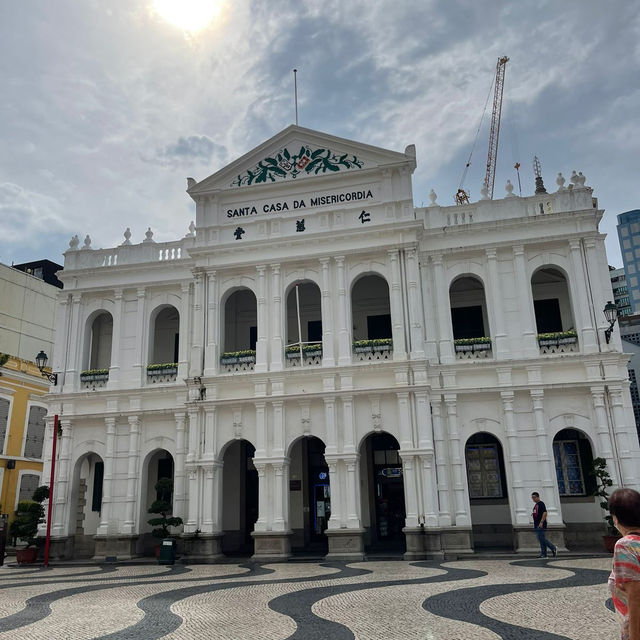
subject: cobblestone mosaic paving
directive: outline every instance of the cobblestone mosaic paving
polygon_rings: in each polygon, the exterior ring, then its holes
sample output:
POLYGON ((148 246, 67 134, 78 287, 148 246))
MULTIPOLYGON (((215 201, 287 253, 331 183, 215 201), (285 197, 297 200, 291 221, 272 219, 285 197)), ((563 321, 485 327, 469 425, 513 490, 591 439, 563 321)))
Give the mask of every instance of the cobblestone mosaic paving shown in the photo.
POLYGON ((0 566, 0 639, 67 640, 191 639, 250 640, 348 640, 352 639, 491 640, 495 639, 588 640, 618 637, 618 622, 608 605, 607 579, 611 558, 566 558, 551 560, 470 560, 443 563, 427 562, 376 561, 347 564, 295 562, 265 565, 247 563, 164 567, 151 565, 127 566, 106 565, 93 567, 57 566, 50 569, 0 566))

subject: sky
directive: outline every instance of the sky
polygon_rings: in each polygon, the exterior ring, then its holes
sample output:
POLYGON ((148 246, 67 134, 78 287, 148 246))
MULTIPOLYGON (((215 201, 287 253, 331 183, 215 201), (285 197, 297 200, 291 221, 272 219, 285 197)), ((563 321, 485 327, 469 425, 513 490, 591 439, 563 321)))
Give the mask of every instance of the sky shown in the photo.
MULTIPOLYGON (((0 262, 10 264, 46 258, 61 263, 71 235, 91 236, 94 248, 120 245, 126 226, 131 228, 133 243, 141 242, 148 226, 158 242, 184 237, 196 207, 185 191, 187 175, 200 181, 294 122, 293 67, 298 69, 299 124, 304 127, 402 152, 409 143, 417 146, 417 168, 413 177, 415 206, 429 202, 428 193, 433 187, 441 204, 452 204, 479 126, 499 56, 508 55, 494 199, 503 197, 507 178, 517 185, 514 163, 519 161, 523 196, 534 191, 533 156, 538 155, 547 189, 555 192, 557 172, 582 171, 605 213, 602 225, 610 264, 622 266, 615 225, 617 213, 640 208, 640 14, 635 3, 626 1, 536 2, 430 0, 324 1, 165 0, 183 19, 191 2, 213 5, 215 15, 205 28, 188 31, 160 13, 158 0, 0 0, 0 262)), ((488 144, 489 113, 485 116, 464 185, 474 201, 480 197, 488 144)))

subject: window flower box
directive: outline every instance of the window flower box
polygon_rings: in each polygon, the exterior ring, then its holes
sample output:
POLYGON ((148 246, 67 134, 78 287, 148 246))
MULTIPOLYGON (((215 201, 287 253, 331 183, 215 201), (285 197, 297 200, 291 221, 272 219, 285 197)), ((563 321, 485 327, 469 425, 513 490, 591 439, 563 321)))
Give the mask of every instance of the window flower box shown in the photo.
POLYGON ((226 352, 221 354, 220 361, 221 365, 229 365, 245 363, 251 363, 255 364, 256 358, 256 354, 255 350, 241 350, 243 351, 231 352, 226 352))
POLYGON ((392 339, 374 339, 370 340, 361 340, 353 342, 353 351, 356 353, 367 353, 389 351, 392 349, 393 345, 392 339))
POLYGON ((490 351, 492 347, 492 342, 490 337, 482 337, 478 338, 463 338, 454 340, 454 350, 459 353, 468 352, 490 351))
POLYGON ((147 366, 147 374, 149 377, 169 375, 177 375, 178 363, 165 363, 163 364, 153 364, 147 366))
POLYGON ((109 377, 109 369, 97 369, 95 370, 85 370, 80 373, 80 380, 83 382, 92 382, 107 381, 109 377))
MULTIPOLYGON (((322 356, 322 344, 318 343, 313 344, 302 344, 302 352, 305 358, 312 357, 322 356)), ((285 358, 291 360, 300 358, 300 347, 296 345, 291 345, 285 348, 285 358)))
POLYGON ((538 343, 540 347, 544 347, 564 345, 573 344, 577 343, 577 335, 576 331, 572 330, 570 331, 538 334, 538 343))

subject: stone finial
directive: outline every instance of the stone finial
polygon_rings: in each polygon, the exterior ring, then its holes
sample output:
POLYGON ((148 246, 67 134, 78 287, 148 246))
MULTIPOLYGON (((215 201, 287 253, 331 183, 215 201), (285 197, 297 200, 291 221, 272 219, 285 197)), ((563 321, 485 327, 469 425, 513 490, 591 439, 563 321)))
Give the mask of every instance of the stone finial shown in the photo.
POLYGON ((582 188, 585 186, 586 177, 581 173, 583 172, 578 172, 577 181, 578 179, 578 185, 581 189, 582 188))
POLYGON ((84 250, 92 249, 91 248, 91 239, 89 235, 87 234, 84 239, 84 244, 82 248, 84 250))
POLYGON ((124 232, 124 237, 125 239, 121 246, 127 245, 131 245, 130 237, 132 235, 129 227, 128 226, 124 232))
POLYGON ((195 179, 191 177, 187 177, 187 189, 190 189, 197 184, 196 180, 195 179))
POLYGON ((78 250, 79 242, 79 238, 77 234, 76 233, 71 239, 69 243, 69 249, 73 251, 78 250))
POLYGON ((505 186, 505 190, 507 194, 506 198, 507 197, 516 197, 513 193, 514 187, 510 180, 508 178, 505 186))
POLYGON ((489 198, 489 192, 488 187, 484 183, 482 187, 480 190, 481 196, 481 200, 488 200, 489 198))
POLYGON ((153 236, 154 235, 150 227, 149 226, 147 230, 145 233, 145 240, 143 240, 143 243, 154 243, 153 236))
POLYGON ((558 186, 558 191, 562 191, 566 189, 565 188, 564 185, 566 181, 564 177, 560 171, 556 179, 556 183, 558 186))
POLYGON ((429 206, 439 206, 436 201, 438 196, 437 195, 433 188, 429 192, 428 196, 430 200, 430 202, 429 206))
POLYGON ((196 226, 195 225, 193 220, 192 220, 188 228, 189 231, 187 235, 186 233, 186 237, 194 237, 195 235, 196 226))

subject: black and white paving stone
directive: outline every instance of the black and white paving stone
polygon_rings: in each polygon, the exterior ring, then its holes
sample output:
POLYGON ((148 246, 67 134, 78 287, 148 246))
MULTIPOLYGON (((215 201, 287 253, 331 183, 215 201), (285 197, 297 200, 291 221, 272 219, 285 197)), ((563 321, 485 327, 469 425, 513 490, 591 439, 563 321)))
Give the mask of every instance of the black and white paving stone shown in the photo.
POLYGON ((155 565, 78 567, 58 565, 50 569, 0 566, 0 640, 77 640, 190 639, 241 640, 349 640, 353 639, 490 640, 501 638, 508 640, 592 640, 618 637, 618 622, 608 602, 607 580, 611 558, 560 557, 552 560, 468 560, 442 563, 430 562, 374 561, 348 564, 295 562, 266 565, 247 563, 164 567, 155 565))

